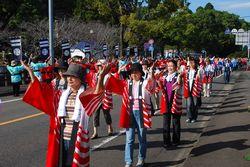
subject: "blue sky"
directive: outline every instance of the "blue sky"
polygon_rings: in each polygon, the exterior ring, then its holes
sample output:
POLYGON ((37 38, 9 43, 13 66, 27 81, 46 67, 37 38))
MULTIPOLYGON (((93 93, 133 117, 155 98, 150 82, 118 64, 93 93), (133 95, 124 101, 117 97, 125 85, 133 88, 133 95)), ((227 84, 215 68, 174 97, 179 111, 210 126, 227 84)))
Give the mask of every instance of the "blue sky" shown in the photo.
POLYGON ((242 17, 249 22, 250 22, 250 6, 250 0, 189 0, 187 1, 191 3, 190 5, 190 9, 195 12, 196 8, 200 6, 204 6, 203 7, 209 2, 212 3, 214 7, 216 10, 227 11, 231 13, 233 13, 238 15, 241 17, 242 17), (249 17, 245 17, 243 16, 249 16, 249 17))

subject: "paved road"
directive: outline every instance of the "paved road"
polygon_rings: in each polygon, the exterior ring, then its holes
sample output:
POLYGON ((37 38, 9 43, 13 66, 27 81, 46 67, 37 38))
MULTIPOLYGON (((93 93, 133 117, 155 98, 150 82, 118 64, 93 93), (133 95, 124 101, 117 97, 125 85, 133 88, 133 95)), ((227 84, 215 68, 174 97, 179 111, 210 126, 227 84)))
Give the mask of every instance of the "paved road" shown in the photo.
MULTIPOLYGON (((0 167, 40 167, 44 166, 45 162, 48 126, 48 117, 40 112, 20 101, 20 99, 14 99, 10 96, 6 96, 1 98, 4 103, 1 105, 2 109, 0 112, 0 167)), ((203 105, 200 111, 199 121, 194 124, 188 124, 184 123, 186 118, 184 113, 181 120, 182 128, 181 145, 166 150, 162 148, 162 137, 161 133, 162 119, 160 115, 153 118, 153 128, 148 131, 148 141, 147 166, 153 167, 174 166, 182 166, 188 157, 193 148, 197 145, 204 128, 208 126, 211 118, 227 96, 234 85, 235 79, 240 76, 240 72, 234 72, 231 83, 227 85, 223 84, 222 77, 215 80, 213 87, 213 95, 209 98, 203 99, 203 105)), ((98 167, 118 167, 124 165, 124 150, 125 138, 124 133, 119 132, 123 130, 117 127, 119 119, 119 110, 121 102, 121 98, 115 95, 114 102, 114 109, 112 112, 113 123, 117 135, 110 137, 107 136, 107 131, 105 123, 103 119, 101 121, 101 126, 99 129, 99 134, 100 138, 91 141, 92 152, 91 153, 91 166, 98 167)), ((137 143, 133 161, 137 161, 136 157, 138 149, 137 143)), ((102 113, 100 118, 103 118, 102 113)))
POLYGON ((250 153, 250 132, 249 134, 250 126, 250 115, 248 110, 248 106, 250 106, 250 91, 249 87, 250 83, 250 72, 245 72, 240 75, 238 80, 229 94, 225 99, 222 105, 216 112, 216 114, 210 122, 208 127, 205 130, 200 139, 198 144, 192 151, 188 159, 185 164, 185 167, 201 166, 204 167, 222 167, 220 166, 234 167, 238 166, 243 167, 250 167, 250 161, 246 161, 243 157, 250 153))

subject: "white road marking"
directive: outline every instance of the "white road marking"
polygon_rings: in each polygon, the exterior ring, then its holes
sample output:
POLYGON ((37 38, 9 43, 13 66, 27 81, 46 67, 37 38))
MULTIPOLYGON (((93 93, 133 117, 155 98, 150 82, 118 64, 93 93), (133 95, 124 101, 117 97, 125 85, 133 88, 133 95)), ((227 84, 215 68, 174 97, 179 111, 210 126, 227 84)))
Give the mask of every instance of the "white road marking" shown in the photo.
POLYGON ((110 142, 124 133, 125 133, 126 130, 124 130, 126 129, 122 130, 117 134, 114 136, 108 138, 102 141, 101 143, 94 146, 89 150, 93 151, 99 148, 105 144, 109 143, 110 142))
POLYGON ((221 74, 218 76, 214 78, 218 78, 222 76, 223 74, 224 73, 221 74))
POLYGON ((22 100, 22 98, 17 98, 19 99, 15 99, 3 101, 1 102, 2 104, 7 103, 18 101, 22 100))
POLYGON ((220 104, 214 104, 216 105, 211 105, 203 106, 206 108, 215 108, 220 106, 220 104))

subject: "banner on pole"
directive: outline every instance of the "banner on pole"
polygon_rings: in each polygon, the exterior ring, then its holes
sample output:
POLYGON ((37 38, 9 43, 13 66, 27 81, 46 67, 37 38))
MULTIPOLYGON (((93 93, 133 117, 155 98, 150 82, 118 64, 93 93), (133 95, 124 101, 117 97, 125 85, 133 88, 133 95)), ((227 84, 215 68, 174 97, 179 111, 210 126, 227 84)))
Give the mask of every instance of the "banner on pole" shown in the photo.
POLYGON ((16 60, 21 60, 22 58, 22 47, 21 40, 21 36, 17 37, 11 37, 10 40, 11 45, 13 52, 13 58, 16 60))
POLYGON ((115 47, 115 58, 118 58, 119 56, 119 45, 118 43, 115 47))
POLYGON ((49 43, 48 39, 44 38, 42 38, 42 40, 41 38, 39 42, 40 50, 40 56, 42 60, 46 60, 49 56, 49 43))
POLYGON ((84 50, 83 50, 85 54, 85 57, 89 59, 91 55, 90 51, 91 53, 90 45, 86 44, 88 45, 85 45, 84 50))
POLYGON ((126 49, 126 57, 128 58, 130 55, 130 49, 129 45, 126 49))
POLYGON ((136 47, 134 47, 134 54, 136 58, 138 55, 138 48, 136 47))
POLYGON ((107 57, 108 55, 108 47, 106 43, 104 44, 103 45, 103 53, 104 57, 107 57))
POLYGON ((70 58, 70 53, 71 55, 70 50, 70 45, 68 40, 64 40, 64 42, 63 40, 61 45, 62 49, 62 54, 63 60, 68 60, 66 59, 70 58))

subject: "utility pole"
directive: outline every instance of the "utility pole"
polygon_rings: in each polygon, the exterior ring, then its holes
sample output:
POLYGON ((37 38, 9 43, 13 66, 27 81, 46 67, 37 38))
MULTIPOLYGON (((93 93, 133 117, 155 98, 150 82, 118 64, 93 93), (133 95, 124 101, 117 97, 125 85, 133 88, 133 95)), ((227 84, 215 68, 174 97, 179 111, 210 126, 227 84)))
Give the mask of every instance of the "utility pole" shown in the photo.
MULTIPOLYGON (((120 52, 120 57, 123 56, 123 26, 121 22, 120 24, 120 37, 119 42, 120 40, 119 44, 120 52)), ((121 3, 122 2, 118 1, 119 7, 120 17, 123 16, 122 7, 121 3)))
POLYGON ((54 42, 54 34, 53 36, 54 32, 53 19, 53 0, 50 0, 48 1, 49 7, 48 11, 49 15, 49 47, 50 55, 52 60, 52 64, 54 67, 54 46, 53 48, 54 42))

